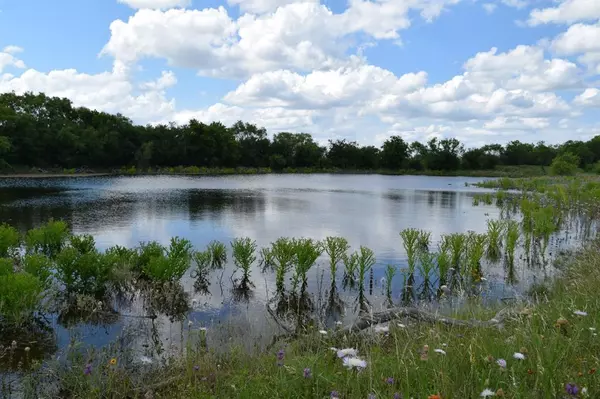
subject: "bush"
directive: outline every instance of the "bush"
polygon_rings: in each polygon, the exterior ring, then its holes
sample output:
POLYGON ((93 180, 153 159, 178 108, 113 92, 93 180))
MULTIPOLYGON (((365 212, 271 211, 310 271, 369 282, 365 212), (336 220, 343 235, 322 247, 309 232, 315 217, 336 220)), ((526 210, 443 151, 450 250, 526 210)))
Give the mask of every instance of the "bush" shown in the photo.
POLYGON ((52 261, 46 256, 42 254, 28 254, 23 257, 23 271, 24 271, 38 278, 44 287, 46 288, 50 282, 52 261))
POLYGON ((43 285, 38 278, 28 273, 13 273, 0 276, 0 319, 11 324, 20 325, 33 317, 35 311, 38 310, 42 299, 42 294, 44 290, 43 285))
POLYGON ((18 231, 13 227, 6 224, 0 224, 0 257, 4 257, 13 256, 16 252, 20 244, 20 237, 18 231))
POLYGON ((63 248, 69 235, 68 227, 66 223, 62 221, 49 221, 46 225, 33 229, 29 230, 25 238, 26 248, 28 253, 41 253, 53 259, 63 248))
POLYGON ((192 246, 189 240, 173 237, 168 250, 158 243, 154 242, 141 245, 137 266, 141 268, 143 276, 153 281, 159 281, 163 282, 179 280, 189 268, 192 256, 192 246))
POLYGON ((57 277, 65 286, 66 292, 100 297, 106 292, 106 284, 109 280, 110 271, 113 265, 113 258, 95 251, 82 254, 78 252, 75 248, 69 247, 60 252, 56 257, 56 265, 57 277))
POLYGON ((560 155, 554 158, 550 167, 551 173, 553 175, 563 176, 568 175, 572 175, 576 173, 580 161, 577 156, 567 152, 560 155))

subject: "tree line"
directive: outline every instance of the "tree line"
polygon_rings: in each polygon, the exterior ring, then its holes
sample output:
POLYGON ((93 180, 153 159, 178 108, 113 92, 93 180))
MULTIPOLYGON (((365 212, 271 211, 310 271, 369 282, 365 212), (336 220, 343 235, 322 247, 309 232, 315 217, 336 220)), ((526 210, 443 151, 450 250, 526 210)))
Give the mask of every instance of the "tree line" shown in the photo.
POLYGON ((282 132, 269 138, 265 129, 240 121, 229 127, 217 122, 206 124, 193 119, 186 124, 137 125, 121 114, 114 115, 82 107, 74 107, 69 99, 30 93, 20 95, 5 93, 0 96, 0 167, 5 170, 18 166, 49 168, 75 168, 82 167, 110 169, 126 166, 147 167, 199 166, 228 168, 237 167, 269 167, 274 170, 289 168, 336 168, 346 170, 413 170, 418 171, 489 170, 501 165, 530 165, 549 166, 556 157, 568 155, 569 160, 585 170, 589 170, 600 161, 600 135, 588 141, 568 141, 559 145, 548 145, 541 141, 535 144, 525 143, 515 140, 505 145, 493 144, 468 149, 455 138, 441 139, 434 138, 425 143, 417 142, 409 143, 399 136, 390 136, 380 148, 373 146, 361 146, 352 140, 329 140, 327 147, 319 145, 310 134, 282 132))

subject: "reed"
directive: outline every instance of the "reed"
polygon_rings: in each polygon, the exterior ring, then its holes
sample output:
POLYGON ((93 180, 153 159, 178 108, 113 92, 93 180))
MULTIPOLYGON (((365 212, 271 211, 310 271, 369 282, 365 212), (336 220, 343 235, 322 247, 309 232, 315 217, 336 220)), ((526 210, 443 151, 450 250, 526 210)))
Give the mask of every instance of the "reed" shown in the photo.
POLYGON ((467 264, 470 271, 472 277, 475 282, 480 281, 483 276, 482 271, 481 264, 481 260, 484 256, 487 239, 488 238, 486 234, 478 234, 471 231, 468 236, 467 243, 467 264))
POLYGON ((211 257, 211 266, 214 268, 221 269, 227 261, 227 251, 226 246, 224 243, 214 240, 207 245, 207 250, 211 257))
POLYGON ((419 230, 412 228, 407 228, 400 232, 400 235, 403 241, 403 245, 408 259, 408 266, 410 274, 414 273, 416 266, 416 258, 418 253, 419 247, 419 238, 421 235, 419 230))
POLYGON ((488 259, 494 262, 498 261, 500 257, 501 252, 503 229, 504 231, 504 223, 499 220, 487 220, 487 237, 488 235, 486 255, 488 259))

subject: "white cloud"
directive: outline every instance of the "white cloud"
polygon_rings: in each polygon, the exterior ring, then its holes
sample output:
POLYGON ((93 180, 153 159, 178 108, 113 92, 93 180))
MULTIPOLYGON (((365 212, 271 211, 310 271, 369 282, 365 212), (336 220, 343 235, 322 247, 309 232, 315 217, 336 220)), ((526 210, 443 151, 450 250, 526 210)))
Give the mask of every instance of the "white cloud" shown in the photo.
POLYGON ((521 9, 527 6, 528 5, 528 1, 526 0, 501 0, 504 5, 515 8, 520 9, 521 9))
POLYGON ((22 49, 16 46, 6 46, 0 53, 0 72, 1 74, 6 67, 13 67, 22 69, 26 67, 23 61, 14 56, 15 53, 22 51, 22 49))
POLYGON ((171 115, 175 109, 175 100, 166 100, 164 90, 169 84, 173 84, 174 77, 169 73, 165 73, 156 81, 142 85, 142 90, 136 91, 131 83, 127 68, 123 68, 121 64, 116 64, 112 71, 95 74, 80 73, 74 69, 56 70, 45 73, 32 69, 28 69, 19 76, 5 75, 0 77, 0 92, 9 92, 13 91, 19 94, 31 91, 35 93, 42 92, 50 96, 66 97, 72 100, 75 106, 85 106, 90 108, 113 113, 120 112, 140 122, 148 122, 158 117, 171 115))
MULTIPOLYGON (((252 74, 281 69, 306 72, 341 67, 348 64, 347 50, 359 46, 352 34, 363 33, 377 39, 399 39, 398 31, 409 27, 411 23, 409 16, 411 11, 417 11, 427 22, 437 18, 449 5, 456 4, 460 0, 382 0, 375 2, 359 0, 352 0, 344 13, 334 14, 327 6, 312 2, 301 2, 288 4, 272 3, 273 7, 279 5, 274 11, 263 15, 244 14, 234 21, 224 8, 199 10, 175 9, 165 11, 141 9, 126 21, 116 20, 110 26, 111 36, 101 53, 111 55, 120 61, 131 63, 145 57, 166 59, 169 64, 198 70, 203 75, 225 77, 246 77, 252 74)), ((266 11, 272 6, 260 5, 262 11, 266 11)))
POLYGON ((551 23, 570 24, 578 21, 593 20, 600 19, 600 1, 592 0, 563 0, 555 7, 532 10, 528 22, 532 26, 551 23))
POLYGON ((560 34, 551 42, 551 47, 557 54, 570 56, 580 54, 578 61, 587 66, 592 73, 600 74, 600 23, 595 25, 577 24, 570 26, 567 31, 560 34))
MULTIPOLYGON (((227 0, 229 5, 238 5, 242 11, 248 12, 254 14, 260 14, 275 11, 279 7, 283 6, 297 2, 296 0, 227 0)), ((303 0, 304 2, 308 2, 319 3, 319 0, 303 0)))
POLYGON ((116 0, 120 3, 125 4, 135 9, 167 9, 177 7, 186 7, 191 5, 191 0, 116 0))
POLYGON ((574 99, 574 103, 580 105, 588 107, 600 107, 600 90, 596 88, 588 88, 574 99))
POLYGON ((491 3, 485 3, 483 4, 482 5, 483 9, 485 10, 487 14, 492 14, 497 8, 497 4, 491 3))

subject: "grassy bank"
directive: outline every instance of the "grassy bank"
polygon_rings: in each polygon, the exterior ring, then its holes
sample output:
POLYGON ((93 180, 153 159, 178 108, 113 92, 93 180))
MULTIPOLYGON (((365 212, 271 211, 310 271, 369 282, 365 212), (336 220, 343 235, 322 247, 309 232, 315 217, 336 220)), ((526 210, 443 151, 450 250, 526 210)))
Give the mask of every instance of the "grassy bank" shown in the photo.
MULTIPOLYGON (((369 332, 358 335, 329 331, 326 335, 315 331, 299 338, 282 339, 269 349, 250 354, 238 349, 222 354, 206 346, 205 335, 212 333, 193 325, 186 356, 173 358, 160 366, 131 363, 127 354, 110 347, 98 352, 84 350, 74 343, 66 359, 26 373, 26 390, 30 397, 50 397, 58 391, 63 397, 92 398, 317 398, 477 398, 485 391, 506 398, 525 398, 600 397, 600 383, 596 371, 600 366, 600 341, 596 334, 600 304, 597 288, 600 284, 600 245, 596 241, 562 264, 561 277, 547 287, 537 287, 528 302, 513 305, 518 311, 507 319, 503 329, 454 327, 403 320, 391 323, 389 333, 369 332), (359 357, 367 363, 361 371, 347 369, 331 348, 357 348, 359 357)), ((475 306, 454 316, 462 318, 490 319, 497 309, 483 309, 475 306)))
POLYGON ((330 168, 287 168, 280 170, 274 170, 270 168, 248 168, 244 167, 230 168, 216 168, 189 166, 185 167, 146 168, 142 169, 133 166, 116 169, 96 169, 92 170, 68 169, 15 168, 14 170, 0 172, 0 177, 19 178, 50 177, 71 177, 117 175, 192 175, 209 176, 232 175, 252 175, 278 173, 287 174, 364 174, 444 176, 498 177, 530 177, 547 175, 549 169, 539 166, 521 165, 523 166, 499 166, 492 170, 451 170, 447 171, 425 170, 391 170, 385 169, 361 170, 330 168))

